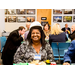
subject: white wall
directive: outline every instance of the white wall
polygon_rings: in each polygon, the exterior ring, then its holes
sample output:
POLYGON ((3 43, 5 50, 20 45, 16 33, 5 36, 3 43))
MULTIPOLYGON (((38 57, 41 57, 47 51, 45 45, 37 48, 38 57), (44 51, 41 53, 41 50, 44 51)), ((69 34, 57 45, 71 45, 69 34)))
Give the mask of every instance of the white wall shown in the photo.
POLYGON ((53 16, 62 16, 62 22, 58 22, 60 25, 62 29, 65 25, 67 23, 70 28, 71 28, 72 25, 75 24, 75 22, 73 22, 73 16, 75 16, 75 14, 63 14, 64 9, 63 11, 62 9, 62 14, 53 14, 53 9, 52 12, 52 19, 51 26, 53 26, 55 22, 53 22, 53 16), (72 16, 72 22, 63 22, 63 16, 72 16))
POLYGON ((4 9, 0 9, 0 38, 4 29, 5 31, 5 16, 4 9))

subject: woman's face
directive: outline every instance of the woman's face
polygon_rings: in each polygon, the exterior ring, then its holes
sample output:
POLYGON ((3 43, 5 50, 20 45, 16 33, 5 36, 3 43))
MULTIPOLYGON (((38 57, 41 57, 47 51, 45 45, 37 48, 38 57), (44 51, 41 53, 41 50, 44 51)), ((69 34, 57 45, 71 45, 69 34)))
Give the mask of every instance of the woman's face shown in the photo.
POLYGON ((33 29, 31 33, 31 39, 34 41, 39 41, 41 38, 41 34, 39 30, 37 29, 33 29))
POLYGON ((48 24, 46 24, 44 28, 46 30, 48 30, 48 24))

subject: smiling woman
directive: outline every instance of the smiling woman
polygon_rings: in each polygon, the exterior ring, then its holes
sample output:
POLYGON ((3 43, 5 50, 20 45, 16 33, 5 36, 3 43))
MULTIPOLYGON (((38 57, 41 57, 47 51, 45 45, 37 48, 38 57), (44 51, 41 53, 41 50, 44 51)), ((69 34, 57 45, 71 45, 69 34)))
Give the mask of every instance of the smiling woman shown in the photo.
POLYGON ((17 50, 14 57, 14 63, 30 63, 35 60, 44 61, 48 59, 51 61, 55 61, 53 59, 53 54, 51 46, 46 42, 45 41, 45 35, 42 28, 41 24, 38 22, 37 21, 33 22, 30 26, 29 33, 27 39, 29 39, 22 44, 20 46, 17 50))

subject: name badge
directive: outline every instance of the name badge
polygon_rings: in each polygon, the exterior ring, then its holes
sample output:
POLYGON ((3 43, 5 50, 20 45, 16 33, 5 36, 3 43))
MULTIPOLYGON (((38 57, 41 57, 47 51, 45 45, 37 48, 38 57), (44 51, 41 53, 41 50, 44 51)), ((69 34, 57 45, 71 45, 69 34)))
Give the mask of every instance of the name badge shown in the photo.
POLYGON ((41 60, 41 55, 34 55, 34 59, 37 60, 41 60))

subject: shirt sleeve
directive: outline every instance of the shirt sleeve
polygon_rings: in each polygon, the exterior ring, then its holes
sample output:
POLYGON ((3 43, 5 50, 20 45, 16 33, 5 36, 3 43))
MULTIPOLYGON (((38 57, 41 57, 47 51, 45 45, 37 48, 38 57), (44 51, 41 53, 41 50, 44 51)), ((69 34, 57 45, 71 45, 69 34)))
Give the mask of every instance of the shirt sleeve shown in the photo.
POLYGON ((19 48, 17 50, 14 56, 14 63, 24 63, 24 61, 23 60, 26 48, 24 43, 22 44, 21 44, 19 48))
POLYGON ((70 45, 70 47, 69 47, 67 52, 65 53, 64 58, 64 62, 68 62, 71 63, 72 62, 71 58, 72 59, 75 53, 75 40, 73 40, 70 45))
POLYGON ((50 44, 47 44, 46 47, 47 51, 46 49, 47 53, 47 59, 49 59, 52 63, 54 61, 53 52, 51 47, 50 44))

